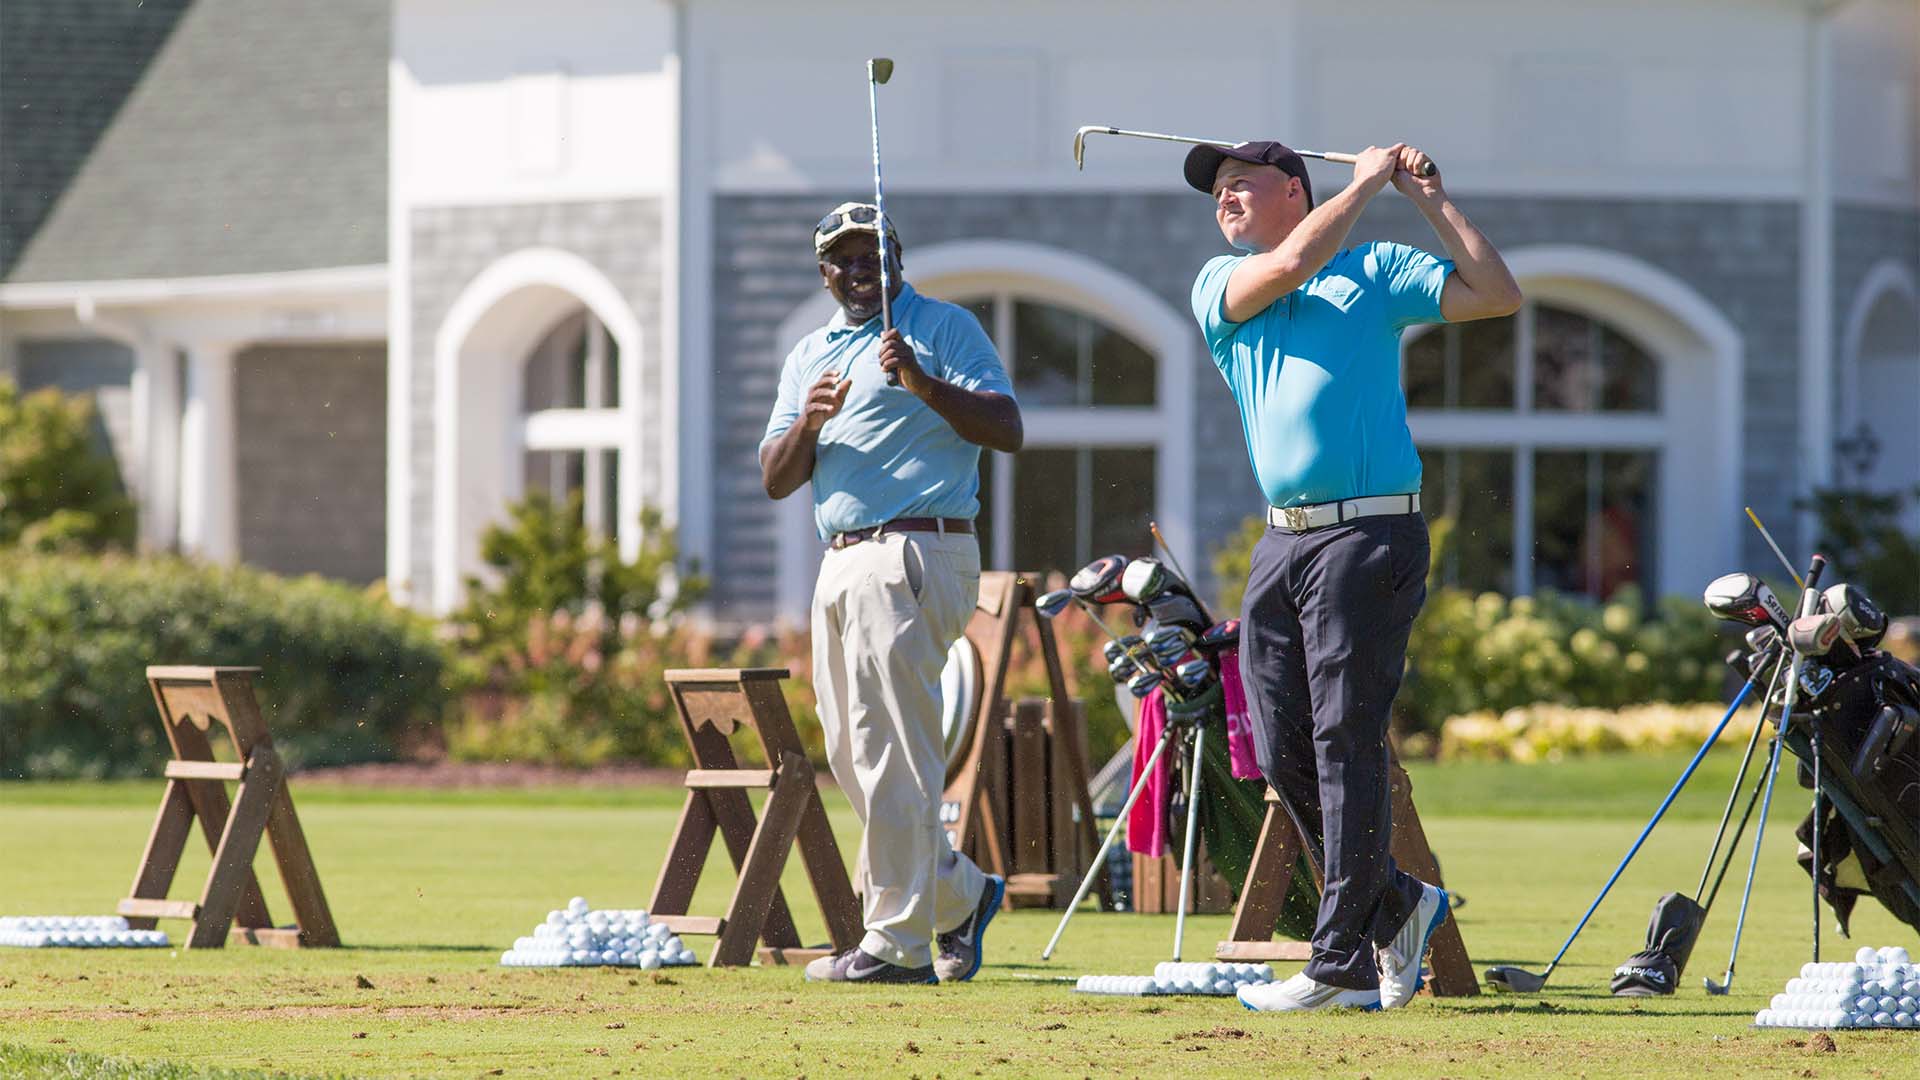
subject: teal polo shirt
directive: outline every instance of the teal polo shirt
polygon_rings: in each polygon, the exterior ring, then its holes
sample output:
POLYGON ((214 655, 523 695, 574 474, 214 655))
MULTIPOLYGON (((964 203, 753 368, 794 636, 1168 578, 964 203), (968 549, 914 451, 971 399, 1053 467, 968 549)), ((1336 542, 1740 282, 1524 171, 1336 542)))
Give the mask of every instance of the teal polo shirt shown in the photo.
MULTIPOLYGON (((830 369, 853 381, 841 411, 823 425, 818 438, 812 484, 816 527, 821 539, 903 517, 931 516, 972 519, 978 514, 979 446, 963 439, 944 418, 904 388, 888 386, 878 361, 882 320, 878 316, 855 327, 841 312, 797 343, 783 362, 777 398, 762 441, 762 449, 785 434, 796 421, 809 388, 830 369)), ((919 294, 905 284, 892 306, 894 320, 926 373, 967 390, 1012 395, 1012 388, 995 348, 975 316, 964 308, 919 294)))
POLYGON ((1419 492, 1423 472, 1407 423, 1400 373, 1399 337, 1407 325, 1441 322, 1441 294, 1453 263, 1407 245, 1375 242, 1340 251, 1315 277, 1243 323, 1229 322, 1224 311, 1228 280, 1247 255, 1219 256, 1205 264, 1192 287, 1191 304, 1214 361, 1239 406, 1250 460, 1260 487, 1271 506, 1289 507, 1360 497, 1419 492))

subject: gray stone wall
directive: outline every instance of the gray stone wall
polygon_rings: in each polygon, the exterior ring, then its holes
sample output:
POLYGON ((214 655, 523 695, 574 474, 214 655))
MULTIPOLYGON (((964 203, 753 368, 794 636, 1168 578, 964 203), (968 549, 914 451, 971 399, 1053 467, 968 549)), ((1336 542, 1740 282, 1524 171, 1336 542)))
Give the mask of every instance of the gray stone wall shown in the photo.
MULTIPOLYGON (((1742 330, 1746 340, 1744 497, 1769 521, 1788 519, 1798 474, 1791 435, 1797 416, 1797 212, 1793 204, 1482 197, 1464 194, 1459 202, 1497 244, 1510 249, 1539 244, 1585 244, 1634 256, 1690 283, 1742 330)), ((715 423, 715 599, 723 613, 750 619, 770 613, 775 567, 772 506, 760 488, 755 450, 775 393, 779 364, 792 343, 772 340, 779 322, 820 287, 809 243, 811 225, 825 209, 861 193, 723 197, 716 206, 713 336, 715 423)), ((903 194, 889 198, 889 210, 902 232, 908 278, 913 277, 913 249, 949 240, 997 238, 1037 243, 1093 258, 1138 281, 1184 312, 1193 275, 1206 259, 1225 250, 1204 199, 1193 194, 1089 193, 903 194)), ((1198 548, 1210 550, 1259 505, 1236 410, 1214 371, 1200 365, 1195 428, 1198 548)), ((1353 234, 1356 240, 1393 239, 1432 248, 1434 235, 1408 203, 1388 195, 1372 204, 1353 234)), ((1751 566, 1771 559, 1757 537, 1742 537, 1751 566)))
POLYGON ((234 388, 239 553, 243 561, 284 575, 315 573, 360 584, 384 577, 386 522, 386 350, 383 342, 355 344, 252 347, 235 357, 234 388))
POLYGON ((529 247, 554 247, 584 258, 610 280, 633 310, 645 336, 641 361, 643 431, 648 432, 642 498, 657 505, 662 487, 659 469, 663 448, 656 437, 662 425, 660 331, 662 208, 659 199, 624 200, 504 206, 418 209, 412 214, 411 319, 413 375, 410 389, 412 521, 411 583, 415 597, 426 597, 432 581, 434 452, 434 341, 452 303, 480 272, 503 257, 529 247))

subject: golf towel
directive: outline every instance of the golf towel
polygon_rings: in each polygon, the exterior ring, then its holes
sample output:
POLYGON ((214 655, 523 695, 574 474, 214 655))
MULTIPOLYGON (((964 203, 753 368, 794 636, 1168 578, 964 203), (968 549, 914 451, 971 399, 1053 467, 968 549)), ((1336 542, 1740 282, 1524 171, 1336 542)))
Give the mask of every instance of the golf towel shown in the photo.
POLYGON ((1262 775, 1257 764, 1249 722, 1247 702, 1238 659, 1238 651, 1236 647, 1224 651, 1219 659, 1220 680, 1223 693, 1231 774, 1236 780, 1260 779, 1262 775))
MULTIPOLYGON (((1168 850, 1168 817, 1172 788, 1169 765, 1164 753, 1140 798, 1136 800, 1128 815, 1127 832, 1128 849, 1134 853, 1149 856, 1159 856, 1168 850)), ((1161 738, 1166 722, 1165 703, 1160 689, 1156 688, 1140 701, 1134 743, 1133 783, 1137 784, 1161 738)))

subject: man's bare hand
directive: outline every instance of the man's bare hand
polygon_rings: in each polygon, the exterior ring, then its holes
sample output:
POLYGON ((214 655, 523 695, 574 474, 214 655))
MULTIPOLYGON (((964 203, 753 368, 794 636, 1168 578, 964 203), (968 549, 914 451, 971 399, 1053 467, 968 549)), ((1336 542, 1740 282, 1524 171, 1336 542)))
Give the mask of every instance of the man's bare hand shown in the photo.
POLYGON ((879 362, 884 373, 897 380, 901 387, 923 398, 932 380, 920 366, 913 348, 906 342, 899 328, 895 327, 882 335, 879 362))
POLYGON ((1405 144, 1397 143, 1389 147, 1369 146, 1357 155, 1354 170, 1353 186, 1370 197, 1383 189, 1391 179, 1395 179, 1395 172, 1400 166, 1405 144))
POLYGON ((1421 150, 1401 144, 1396 168, 1392 175, 1393 186, 1406 197, 1417 202, 1431 199, 1444 195, 1440 175, 1436 169, 1431 176, 1421 177, 1420 171, 1431 164, 1431 159, 1421 150))
POLYGON ((851 385, 850 380, 841 380, 838 372, 829 371, 813 384, 809 391, 802 413, 802 421, 808 431, 817 434, 828 420, 838 414, 844 403, 851 385))

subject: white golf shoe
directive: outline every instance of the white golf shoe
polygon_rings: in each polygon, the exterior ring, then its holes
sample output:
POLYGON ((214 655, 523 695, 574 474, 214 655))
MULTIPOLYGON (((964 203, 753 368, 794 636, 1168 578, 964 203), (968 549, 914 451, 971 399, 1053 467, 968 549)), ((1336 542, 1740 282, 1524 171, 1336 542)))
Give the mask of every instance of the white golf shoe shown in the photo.
POLYGON ((1398 930, 1390 944, 1375 948, 1380 984, 1380 1007, 1389 1008, 1403 1006, 1422 988, 1421 964, 1431 935, 1447 917, 1450 909, 1450 900, 1447 893, 1423 882, 1421 897, 1413 912, 1398 930))
POLYGON ((1333 1008, 1355 1008, 1371 1011, 1381 1009, 1381 996, 1378 990, 1355 990, 1323 984, 1301 972, 1282 982, 1272 982, 1242 986, 1237 992, 1237 999, 1250 1011, 1271 1012, 1310 1011, 1333 1008))

